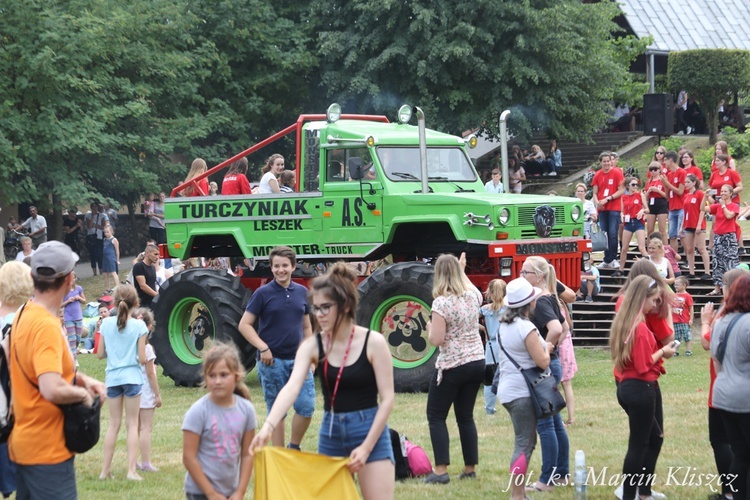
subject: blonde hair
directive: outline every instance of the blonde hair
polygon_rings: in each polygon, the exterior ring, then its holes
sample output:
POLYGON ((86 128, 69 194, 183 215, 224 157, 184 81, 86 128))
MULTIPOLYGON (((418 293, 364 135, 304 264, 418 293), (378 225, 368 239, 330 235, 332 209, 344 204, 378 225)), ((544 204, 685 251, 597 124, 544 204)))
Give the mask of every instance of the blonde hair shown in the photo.
POLYGON ((626 293, 635 279, 640 276, 646 276, 656 282, 661 294, 661 305, 657 315, 661 318, 667 318, 671 313, 671 305, 673 301, 674 295, 671 289, 652 262, 647 259, 641 259, 633 264, 624 285, 615 297, 618 297, 626 293))
MULTIPOLYGON (((189 171, 187 176, 183 182, 187 182, 198 176, 203 173, 207 171, 207 165, 205 161, 201 158, 196 158, 192 163, 189 171)), ((185 196, 192 196, 194 192, 193 186, 189 186, 182 191, 185 196)))
POLYGON ((118 330, 123 330, 126 326, 132 310, 138 305, 138 299, 136 290, 132 285, 126 284, 121 284, 114 289, 113 296, 117 309, 117 324, 118 330))
POLYGON ((548 291, 556 296, 556 275, 552 266, 551 267, 545 258, 537 256, 528 256, 525 261, 531 265, 535 273, 542 276, 544 279, 545 285, 548 291))
POLYGON ((454 255, 448 254, 441 254, 437 260, 434 267, 433 299, 445 295, 462 296, 467 290, 463 275, 459 261, 454 255))
MULTIPOLYGON (((145 324, 150 331, 154 323, 154 317, 152 312, 149 308, 145 307, 140 307, 132 310, 131 317, 137 319, 141 319, 145 324)), ((146 342, 149 343, 150 334, 146 336, 146 342)))
POLYGON ((659 169, 658 172, 661 173, 662 166, 659 162, 653 161, 648 165, 649 170, 650 169, 653 168, 657 168, 659 169))
POLYGON ((503 306, 506 293, 506 282, 500 279, 494 279, 489 282, 485 295, 486 300, 490 303, 490 307, 494 312, 498 312, 503 306))
POLYGON ((625 365, 631 358, 632 347, 635 341, 634 332, 640 322, 644 321, 644 310, 646 299, 651 298, 659 294, 660 290, 656 281, 648 276, 641 275, 633 280, 625 293, 621 308, 617 313, 611 327, 609 342, 611 357, 617 369, 622 371, 625 365))
POLYGON ((663 240, 655 238, 651 238, 648 243, 649 244, 654 244, 659 252, 660 252, 662 257, 665 255, 663 240))
POLYGON ((239 351, 233 343, 225 342, 214 342, 205 353, 203 361, 203 371, 204 379, 203 386, 206 387, 205 381, 211 371, 217 363, 223 360, 228 368, 236 377, 236 383, 233 393, 248 400, 251 400, 249 390, 244 381, 246 374, 240 359, 239 351))
POLYGON ((25 263, 18 261, 10 261, 0 267, 0 301, 3 305, 11 307, 17 307, 28 301, 34 293, 34 286, 31 274, 31 268, 25 263))

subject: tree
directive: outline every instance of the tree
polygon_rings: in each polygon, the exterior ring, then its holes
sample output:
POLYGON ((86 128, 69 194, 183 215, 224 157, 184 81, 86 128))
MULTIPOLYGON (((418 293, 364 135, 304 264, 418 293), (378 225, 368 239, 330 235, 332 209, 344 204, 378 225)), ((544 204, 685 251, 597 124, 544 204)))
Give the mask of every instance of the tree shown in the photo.
POLYGON ((699 49, 686 51, 670 53, 668 57, 668 78, 670 86, 676 91, 685 90, 689 96, 695 97, 705 114, 709 131, 709 140, 712 145, 716 142, 718 131, 718 110, 719 104, 723 99, 728 101, 729 97, 733 94, 750 88, 750 51, 744 50, 712 49, 699 49))
POLYGON ((609 104, 619 87, 632 81, 623 53, 634 57, 643 44, 616 44, 612 33, 620 29, 611 21, 620 12, 613 2, 584 3, 577 0, 478 0, 398 1, 334 0, 312 3, 313 14, 321 31, 318 43, 323 84, 331 97, 364 112, 386 112, 392 116, 402 102, 417 104, 425 110, 432 127, 457 132, 486 123, 491 130, 496 126, 499 113, 506 108, 513 110, 511 126, 517 131, 548 129, 552 135, 576 138, 584 137, 600 128, 608 116, 609 104))

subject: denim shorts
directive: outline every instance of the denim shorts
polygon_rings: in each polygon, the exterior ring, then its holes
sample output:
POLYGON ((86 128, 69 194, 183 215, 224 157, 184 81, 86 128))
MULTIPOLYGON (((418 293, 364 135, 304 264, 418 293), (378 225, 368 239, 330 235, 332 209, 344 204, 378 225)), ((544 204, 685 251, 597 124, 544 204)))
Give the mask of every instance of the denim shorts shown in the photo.
POLYGON ((642 221, 635 219, 631 219, 630 221, 624 224, 624 230, 631 232, 629 233, 634 233, 640 230, 644 230, 645 228, 644 224, 642 221))
POLYGON ((107 398, 116 398, 124 395, 126 397, 130 398, 135 397, 140 395, 142 390, 142 384, 124 384, 116 386, 107 387, 107 398))
POLYGON ((678 231, 682 225, 684 217, 684 209, 678 209, 676 210, 670 210, 669 212, 668 225, 669 239, 674 239, 678 238, 678 231))
MULTIPOLYGON (((378 407, 349 412, 335 413, 325 411, 319 434, 318 453, 328 456, 337 457, 348 457, 354 449, 361 445, 366 438, 373 423, 378 407)), ((388 459, 395 464, 389 431, 387 424, 367 458, 367 463, 388 459)))
MULTIPOLYGON (((270 412, 278 394, 288 381, 290 377, 294 364, 294 359, 290 360, 274 358, 273 364, 269 366, 259 362, 256 366, 258 371, 258 376, 261 383, 265 401, 267 406, 267 412, 270 412)), ((308 418, 312 416, 315 408, 315 386, 313 378, 312 371, 308 370, 308 374, 304 382, 299 394, 294 404, 294 410, 300 416, 308 418)))

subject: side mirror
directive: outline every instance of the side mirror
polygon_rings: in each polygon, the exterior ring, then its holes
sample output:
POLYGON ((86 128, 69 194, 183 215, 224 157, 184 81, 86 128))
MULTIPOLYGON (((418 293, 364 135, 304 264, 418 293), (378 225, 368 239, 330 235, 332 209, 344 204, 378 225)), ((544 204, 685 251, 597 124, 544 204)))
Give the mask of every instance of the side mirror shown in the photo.
POLYGON ((363 161, 361 157, 351 157, 348 161, 349 175, 352 180, 359 180, 364 177, 364 173, 362 169, 363 161))

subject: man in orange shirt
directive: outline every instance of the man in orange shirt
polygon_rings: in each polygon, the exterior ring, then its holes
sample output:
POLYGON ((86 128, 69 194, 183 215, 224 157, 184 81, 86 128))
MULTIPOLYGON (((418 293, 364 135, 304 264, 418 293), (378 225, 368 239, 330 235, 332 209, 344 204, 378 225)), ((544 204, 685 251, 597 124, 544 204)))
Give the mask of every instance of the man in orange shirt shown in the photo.
POLYGON ((16 315, 12 329, 10 357, 11 384, 14 398, 15 426, 9 440, 9 454, 17 469, 17 499, 38 498, 75 499, 77 495, 73 454, 66 447, 63 432, 63 414, 58 405, 82 402, 90 406, 97 395, 103 400, 107 395, 104 384, 75 370, 74 362, 61 328, 58 312, 74 278, 72 272, 79 257, 66 245, 56 240, 40 245, 31 260, 32 276, 35 288, 34 297, 16 315))

